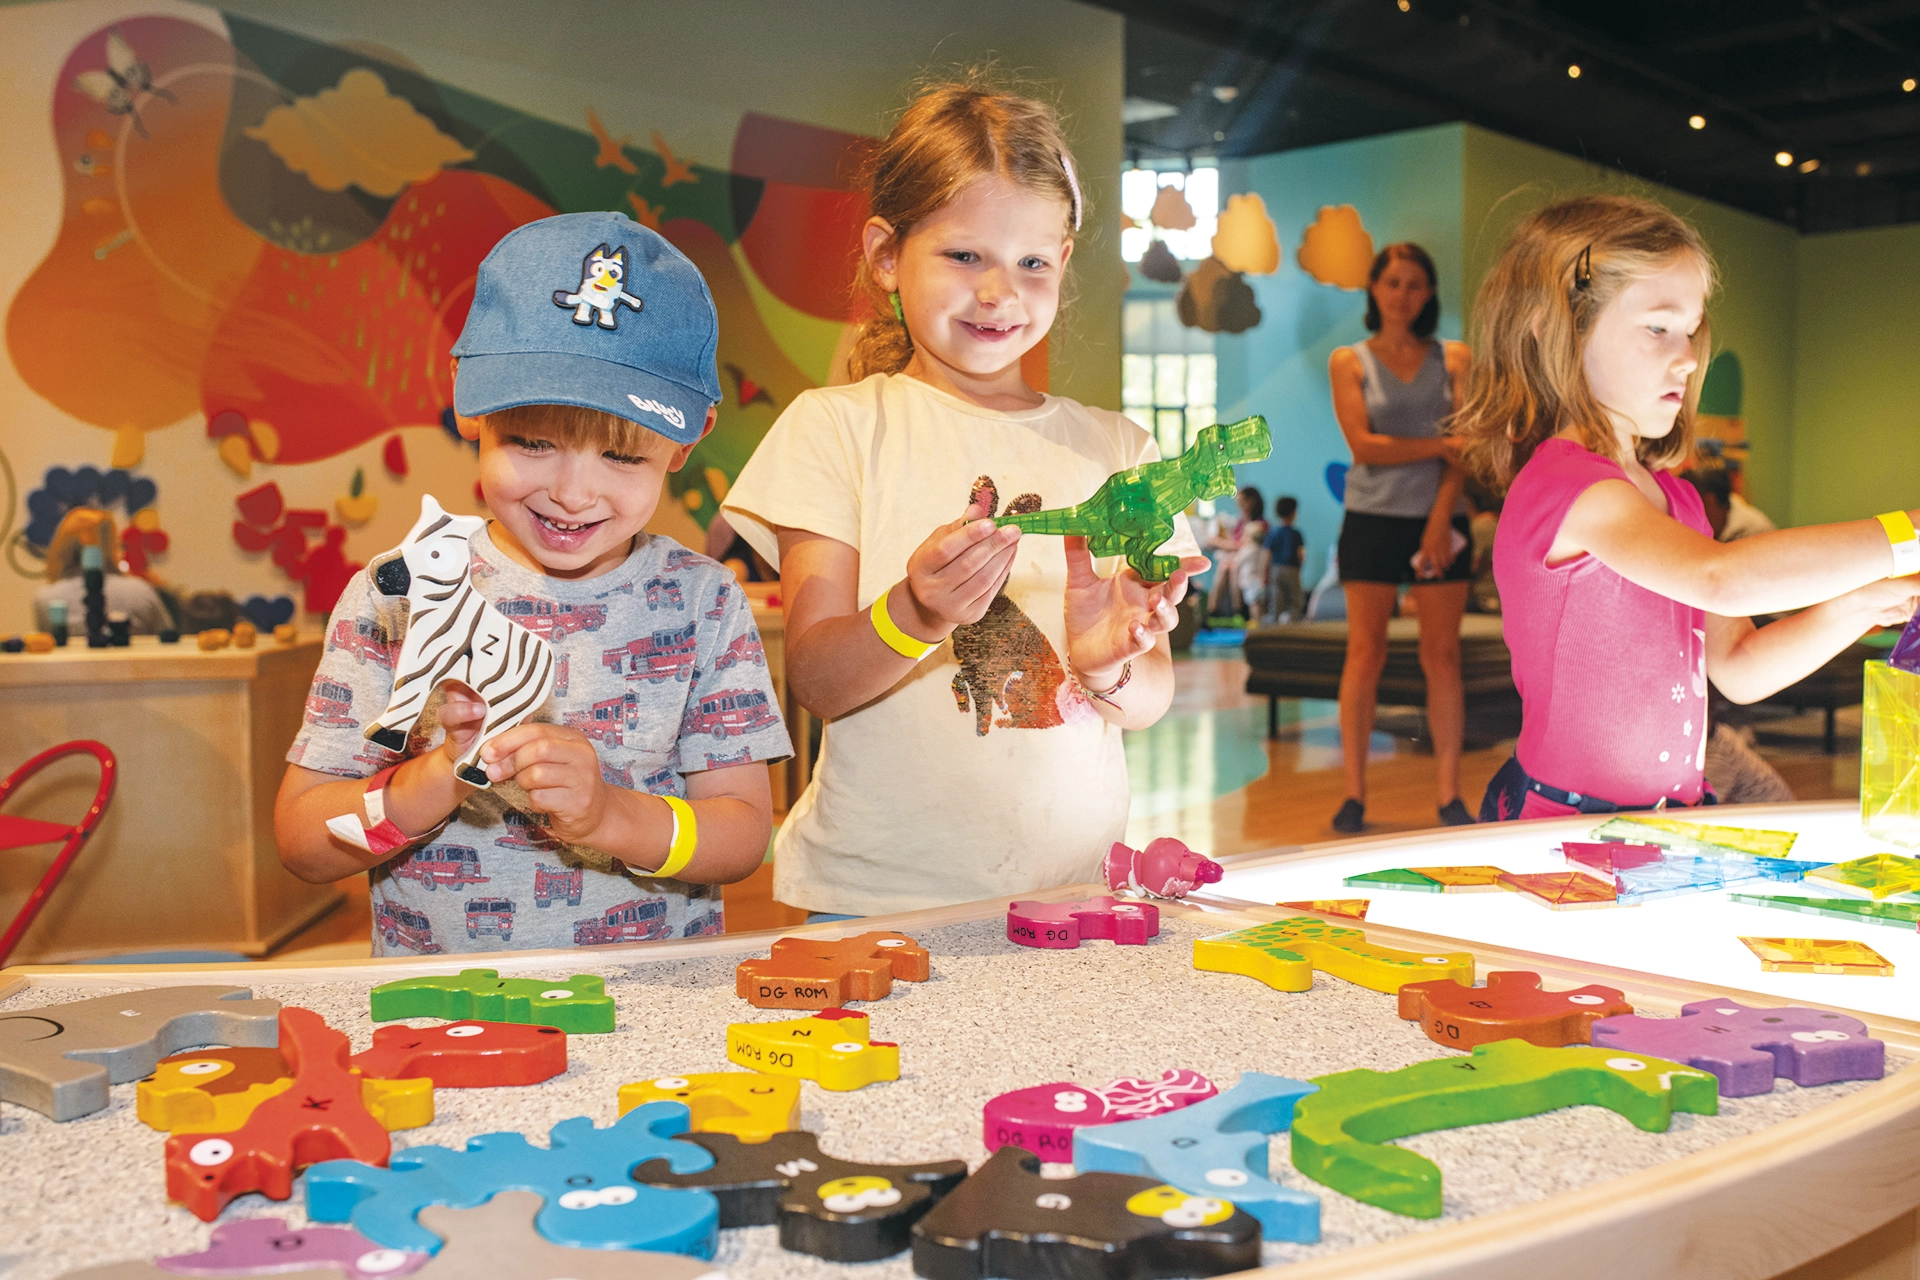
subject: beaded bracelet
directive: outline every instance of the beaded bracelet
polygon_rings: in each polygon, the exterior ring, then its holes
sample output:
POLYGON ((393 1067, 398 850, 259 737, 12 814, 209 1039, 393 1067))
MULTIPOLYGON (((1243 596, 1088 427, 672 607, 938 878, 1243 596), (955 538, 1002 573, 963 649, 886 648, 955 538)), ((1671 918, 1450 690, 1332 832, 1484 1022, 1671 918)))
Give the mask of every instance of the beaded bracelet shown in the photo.
POLYGON ((1112 687, 1103 692, 1096 692, 1082 684, 1081 689, 1090 698, 1104 703, 1118 710, 1124 710, 1114 696, 1130 682, 1132 671, 1132 664, 1130 659, 1124 665, 1119 679, 1112 687))

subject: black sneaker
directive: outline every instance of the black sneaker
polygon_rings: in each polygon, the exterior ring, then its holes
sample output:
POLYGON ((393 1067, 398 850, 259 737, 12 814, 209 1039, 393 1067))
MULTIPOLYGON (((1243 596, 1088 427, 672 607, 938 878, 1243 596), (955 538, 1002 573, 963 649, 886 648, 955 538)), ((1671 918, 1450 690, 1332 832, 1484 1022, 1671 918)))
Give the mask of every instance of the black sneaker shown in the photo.
POLYGON ((1476 824, 1476 820, 1465 807, 1461 800, 1457 797, 1437 811, 1441 823, 1446 826, 1453 827, 1476 824))
POLYGON ((1364 805, 1358 800, 1347 798, 1332 820, 1333 829, 1340 834, 1357 834, 1363 831, 1365 826, 1364 805))

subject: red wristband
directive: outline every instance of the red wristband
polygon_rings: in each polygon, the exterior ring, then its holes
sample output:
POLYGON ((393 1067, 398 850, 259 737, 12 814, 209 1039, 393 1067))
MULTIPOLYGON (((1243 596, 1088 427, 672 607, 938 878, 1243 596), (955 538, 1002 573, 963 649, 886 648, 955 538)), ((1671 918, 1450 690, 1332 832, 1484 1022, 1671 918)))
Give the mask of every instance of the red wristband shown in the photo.
POLYGON ((375 855, 384 856, 431 837, 445 827, 446 820, 419 836, 409 836, 385 815, 384 793, 392 774, 399 768, 397 764, 375 773, 367 781, 362 803, 364 818, 349 814, 327 820, 328 829, 348 843, 375 855))

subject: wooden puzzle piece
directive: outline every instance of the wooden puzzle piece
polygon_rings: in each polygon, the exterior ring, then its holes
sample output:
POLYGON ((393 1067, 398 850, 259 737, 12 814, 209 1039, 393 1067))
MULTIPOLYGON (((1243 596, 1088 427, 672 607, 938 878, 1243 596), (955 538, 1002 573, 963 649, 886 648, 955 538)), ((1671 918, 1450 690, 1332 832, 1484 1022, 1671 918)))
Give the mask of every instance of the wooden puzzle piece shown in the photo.
POLYGON ((932 1280, 1056 1280, 1060 1277, 1147 1280, 1157 1277, 1212 1276, 1259 1266, 1261 1233, 1258 1221, 1222 1198, 1193 1196, 1149 1178, 1095 1171, 1064 1179, 1041 1178, 1038 1157, 1012 1146, 1001 1148, 913 1226, 912 1267, 916 1275, 932 1280))
POLYGON ((419 1273, 416 1280, 557 1280, 727 1280, 706 1261, 680 1255, 617 1249, 566 1248, 546 1240, 534 1226, 545 1202, 543 1195, 522 1191, 501 1191, 474 1208, 433 1205, 420 1210, 419 1222, 445 1240, 442 1246, 419 1273))
POLYGON ((346 1158, 384 1165, 391 1149, 387 1131, 362 1102, 362 1080, 347 1067, 349 1041, 311 1010, 290 1006, 279 1011, 280 1047, 293 1073, 291 1088, 262 1102, 239 1129, 220 1135, 176 1131, 165 1143, 167 1197, 206 1221, 212 1221, 230 1200, 241 1194, 256 1190, 277 1201, 289 1198, 295 1170, 318 1161, 346 1158))
POLYGON ((1852 898, 1841 899, 1758 895, 1732 892, 1729 896, 1731 901, 1830 917, 1893 926, 1911 931, 1920 925, 1920 902, 1875 901, 1852 898))
MULTIPOLYGON (((218 1048, 193 1051, 164 1059, 149 1078, 138 1083, 135 1114, 144 1123, 160 1131, 205 1133, 230 1132, 241 1127, 262 1102, 293 1087, 293 1072, 277 1049, 218 1048)), ((362 1105, 390 1132, 427 1125, 434 1119, 433 1081, 429 1079, 384 1080, 361 1076, 362 1105)))
POLYGON ((289 1271, 324 1275, 333 1280, 382 1280, 414 1274, 428 1262, 429 1255, 386 1248, 350 1228, 310 1225, 296 1230, 279 1217, 239 1218, 215 1227, 206 1251, 154 1259, 163 1274, 210 1275, 278 1274, 289 1271))
POLYGON ((1858 891, 1876 900, 1903 894, 1920 893, 1920 859, 1883 853, 1824 866, 1808 873, 1807 880, 1826 882, 1820 887, 1836 887, 1858 891))
POLYGON ((1694 823, 1642 813, 1614 817, 1598 826, 1592 833, 1595 839, 1654 844, 1710 856, 1732 854, 1765 858, 1785 858, 1790 854, 1797 839, 1797 833, 1694 823))
POLYGON ((1174 1068, 1155 1081, 1122 1077, 1097 1090, 1063 1081, 1002 1093, 985 1104, 983 1141, 989 1153, 1006 1144, 1021 1147, 1050 1162, 1071 1162, 1073 1133, 1078 1128, 1146 1118, 1184 1107, 1217 1094, 1217 1088, 1199 1072, 1174 1068))
POLYGON ((1479 1045, 1470 1058, 1448 1057, 1418 1063, 1391 1073, 1360 1069, 1315 1078, 1320 1090, 1300 1100, 1294 1118, 1289 1150, 1295 1167, 1311 1178, 1360 1201, 1412 1217, 1435 1218, 1443 1211, 1441 1169, 1417 1152, 1390 1144, 1394 1139, 1436 1130, 1521 1118, 1576 1104, 1603 1105, 1644 1131, 1665 1132, 1675 1111, 1716 1115, 1719 1095, 1713 1076, 1652 1057, 1593 1047, 1544 1048, 1516 1039, 1479 1045))
POLYGON ((1579 872, 1524 873, 1503 873, 1499 879, 1500 886, 1556 910, 1599 908, 1619 905, 1618 896, 1613 884, 1579 872))
POLYGON ((1496 971, 1488 974, 1486 986, 1478 988, 1449 980, 1407 984, 1399 990, 1399 1016, 1419 1022, 1430 1039, 1449 1048, 1470 1049, 1484 1043, 1515 1038, 1546 1048, 1589 1043, 1591 1026, 1599 1019, 1634 1013, 1618 989, 1597 985, 1562 991, 1543 991, 1539 975, 1530 972, 1496 971))
MULTIPOLYGON (((66 1273, 58 1280, 176 1280, 180 1273, 164 1269, 153 1262, 141 1260, 129 1260, 66 1273)), ((329 1267, 324 1269, 308 1269, 273 1273, 277 1280, 342 1280, 342 1272, 335 1268, 329 1267)))
POLYGON ((1204 884, 1216 883, 1223 878, 1224 870, 1219 864, 1193 851, 1179 839, 1162 837, 1149 842, 1144 850, 1136 850, 1119 841, 1112 845, 1104 863, 1104 873, 1110 893, 1128 891, 1156 898, 1179 899, 1204 884))
POLYGON ((1397 950, 1369 943, 1361 930, 1329 924, 1313 917, 1291 917, 1283 920, 1194 941, 1194 968, 1250 976, 1282 991, 1305 991, 1311 988, 1314 970, 1392 995, 1408 982, 1448 979, 1471 984, 1474 973, 1474 959, 1468 952, 1427 954, 1397 950))
POLYGON ((1274 905, 1290 910, 1316 912, 1365 921, 1371 899, 1359 898, 1355 899, 1336 899, 1281 902, 1274 905))
POLYGON ((1159 909, 1150 903, 1124 902, 1107 895, 1096 895, 1083 901, 1053 904, 1030 901, 1014 901, 1008 908, 1006 935, 1009 940, 1024 946, 1045 949, 1075 949, 1082 940, 1110 939, 1118 945, 1143 945, 1159 931, 1159 909))
POLYGON ((417 1017, 481 1020, 556 1027, 570 1034, 611 1033, 615 1028, 616 1010, 613 998, 606 995, 603 977, 577 974, 561 982, 539 979, 501 979, 493 969, 467 969, 454 976, 416 977, 374 987, 371 994, 372 1021, 380 1022, 417 1017))
POLYGON ((770 958, 744 961, 736 968, 736 994, 759 1008, 816 1009, 840 1006, 849 1001, 876 1001, 890 994, 893 981, 924 982, 930 978, 929 953, 908 935, 878 931, 838 940, 783 938, 773 942, 770 958))
POLYGON ((618 1111, 620 1115, 649 1102, 672 1101, 686 1105, 691 1113, 690 1132, 727 1133, 749 1143, 763 1142, 775 1135, 798 1127, 800 1116, 800 1086, 797 1080, 752 1072, 716 1072, 664 1077, 621 1085, 618 1094, 618 1111))
POLYGON ((912 1224, 967 1176, 966 1161, 950 1160, 914 1165, 864 1164, 822 1154, 815 1134, 803 1130, 774 1134, 764 1143, 744 1143, 730 1134, 689 1134, 685 1139, 713 1153, 713 1167, 703 1172, 675 1175, 657 1160, 633 1169, 631 1175, 639 1184, 710 1190, 719 1199, 721 1228, 778 1224, 781 1248, 841 1262, 864 1262, 889 1257, 909 1247, 912 1224))
POLYGON ((896 1043, 869 1040, 869 1021, 866 1015, 843 1009, 826 1009, 810 1017, 775 1023, 734 1023, 727 1027, 727 1056, 732 1062, 762 1073, 810 1079, 829 1091, 852 1091, 878 1081, 899 1079, 899 1051, 896 1043))
POLYGON ((490 1133, 470 1139, 462 1151, 428 1144, 396 1152, 390 1169, 349 1160, 334 1160, 313 1166, 306 1175, 307 1215, 316 1222, 352 1222, 355 1228, 382 1245, 414 1252, 437 1252, 441 1242, 415 1219, 425 1206, 473 1207, 500 1190, 532 1191, 546 1198, 535 1222, 539 1233, 554 1244, 589 1249, 636 1249, 710 1257, 716 1240, 718 1205, 708 1192, 637 1187, 626 1174, 637 1164, 661 1156, 675 1173, 691 1173, 710 1167, 710 1153, 672 1138, 686 1131, 690 1114, 682 1104, 665 1102, 637 1107, 603 1130, 585 1116, 564 1120, 551 1129, 549 1147, 535 1147, 517 1132, 490 1133))
POLYGON ((568 1067, 566 1033, 557 1027, 505 1022, 465 1020, 425 1030, 395 1025, 375 1029, 371 1048, 350 1058, 351 1065, 369 1079, 397 1080, 427 1077, 435 1088, 470 1088, 532 1085, 564 1073, 568 1067))
POLYGON ((1073 1141, 1073 1162, 1076 1169, 1141 1175, 1159 1179, 1192 1196, 1229 1196, 1238 1207, 1258 1218, 1266 1237, 1301 1242, 1318 1241, 1320 1230, 1319 1197, 1279 1185, 1269 1175, 1268 1136, 1290 1128, 1298 1101, 1317 1089, 1313 1083, 1247 1071, 1233 1089, 1176 1111, 1151 1118, 1076 1130, 1073 1141))
POLYGON ((1759 958, 1763 970, 1771 972, 1801 972, 1863 976, 1894 976, 1895 966, 1867 944, 1854 940, 1741 936, 1740 940, 1759 958))
POLYGON ((40 1008, 0 1013, 0 1100, 36 1110, 60 1122, 106 1108, 109 1101, 109 1084, 133 1081, 152 1073, 161 1057, 195 1045, 271 1046, 277 1042, 279 1001, 252 998, 249 988, 230 986, 185 986, 139 990, 40 1008))
POLYGON ((1651 1054, 1706 1071, 1717 1077, 1722 1096, 1744 1096, 1771 1093, 1777 1074, 1805 1087, 1849 1080, 1880 1079, 1884 1074, 1885 1043, 1871 1037, 1865 1024, 1842 1014, 1800 1007, 1752 1008, 1727 999, 1709 999, 1684 1005, 1679 1018, 1653 1018, 1634 1015, 1608 1018, 1592 1027, 1594 1047, 1651 1054))

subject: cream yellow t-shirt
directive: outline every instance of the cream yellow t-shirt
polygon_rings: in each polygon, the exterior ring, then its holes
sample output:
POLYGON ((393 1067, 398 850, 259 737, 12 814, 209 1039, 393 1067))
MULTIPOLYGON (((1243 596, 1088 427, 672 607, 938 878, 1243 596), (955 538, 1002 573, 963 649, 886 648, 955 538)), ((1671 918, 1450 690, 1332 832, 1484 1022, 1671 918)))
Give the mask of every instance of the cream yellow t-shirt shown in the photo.
MULTIPOLYGON (((1001 594, 982 621, 961 628, 882 697, 827 724, 813 779, 788 816, 776 841, 775 897, 795 907, 865 915, 917 909, 1096 879, 1107 848, 1124 833, 1129 797, 1121 730, 1105 722, 1067 672, 1064 626, 1065 557, 1060 537, 1024 536, 1001 594)), ((1118 414, 1052 396, 1030 411, 986 410, 904 375, 876 375, 851 386, 810 390, 795 398, 757 449, 722 505, 732 525, 777 567, 776 526, 803 529, 845 542, 861 554, 857 604, 863 609, 905 575, 907 559, 934 528, 961 517, 977 484, 991 486, 999 511, 1063 507, 1088 499, 1109 474, 1159 457, 1150 434, 1118 414)), ((1183 517, 1167 547, 1172 554, 1199 554, 1183 517)))

